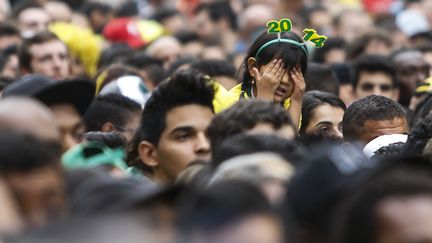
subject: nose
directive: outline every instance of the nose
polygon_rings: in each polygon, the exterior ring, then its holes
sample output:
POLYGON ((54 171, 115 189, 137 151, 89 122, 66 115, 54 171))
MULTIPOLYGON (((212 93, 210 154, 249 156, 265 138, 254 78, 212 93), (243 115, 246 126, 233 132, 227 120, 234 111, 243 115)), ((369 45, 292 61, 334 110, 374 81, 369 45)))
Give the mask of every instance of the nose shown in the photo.
POLYGON ((332 137, 337 138, 341 138, 342 139, 343 138, 343 134, 342 133, 339 129, 334 129, 334 131, 332 135, 332 137))
POLYGON ((376 95, 382 95, 383 92, 382 92, 381 88, 377 85, 375 86, 374 87, 373 94, 376 95))
POLYGON ((210 153, 210 144, 208 139, 205 135, 204 132, 197 134, 197 136, 195 148, 195 152, 198 156, 202 156, 204 157, 209 155, 210 153))

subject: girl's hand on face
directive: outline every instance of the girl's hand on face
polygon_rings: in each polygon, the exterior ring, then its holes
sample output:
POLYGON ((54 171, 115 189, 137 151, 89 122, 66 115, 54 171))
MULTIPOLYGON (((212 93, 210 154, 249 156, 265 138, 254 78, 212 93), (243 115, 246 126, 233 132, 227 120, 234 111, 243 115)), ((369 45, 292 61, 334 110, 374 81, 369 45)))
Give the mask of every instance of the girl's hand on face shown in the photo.
POLYGON ((294 90, 292 96, 291 95, 292 100, 301 101, 305 92, 306 85, 305 82, 303 75, 301 72, 299 67, 297 67, 291 71, 290 74, 293 81, 294 86, 294 90))
POLYGON ((267 66, 261 75, 259 71, 255 66, 252 70, 253 74, 254 73, 257 91, 257 98, 273 101, 274 94, 279 84, 283 77, 285 71, 283 67, 283 63, 281 59, 274 59, 268 67, 267 66))

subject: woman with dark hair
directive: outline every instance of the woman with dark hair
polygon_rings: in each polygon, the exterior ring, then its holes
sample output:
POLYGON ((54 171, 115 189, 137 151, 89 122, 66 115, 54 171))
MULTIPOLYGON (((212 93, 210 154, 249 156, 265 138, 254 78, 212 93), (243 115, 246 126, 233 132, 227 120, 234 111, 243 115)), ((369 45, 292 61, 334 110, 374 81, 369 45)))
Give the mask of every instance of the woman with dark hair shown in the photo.
POLYGON ((319 91, 310 91, 304 94, 302 112, 302 122, 300 130, 300 135, 303 137, 334 138, 343 139, 341 129, 342 120, 346 107, 343 101, 335 95, 327 92, 319 91))
POLYGON ((263 31, 251 45, 243 62, 244 73, 243 74, 242 83, 234 87, 227 92, 220 89, 216 95, 215 109, 216 113, 228 107, 240 99, 259 99, 271 101, 275 103, 280 104, 289 112, 293 120, 297 125, 300 120, 301 107, 305 88, 305 84, 303 76, 306 71, 308 59, 308 52, 306 44, 299 35, 293 32, 288 32, 280 33, 280 38, 275 34, 270 34, 263 31))

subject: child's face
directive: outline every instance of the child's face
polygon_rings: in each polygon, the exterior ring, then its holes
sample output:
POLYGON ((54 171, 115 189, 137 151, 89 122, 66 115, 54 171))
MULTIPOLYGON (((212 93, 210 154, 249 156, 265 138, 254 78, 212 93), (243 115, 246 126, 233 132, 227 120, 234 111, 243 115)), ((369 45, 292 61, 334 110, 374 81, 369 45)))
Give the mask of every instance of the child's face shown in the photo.
MULTIPOLYGON (((280 103, 287 99, 292 95, 294 88, 293 82, 290 75, 291 70, 287 70, 284 74, 282 78, 279 82, 277 89, 275 90, 274 97, 273 101, 276 103, 280 103)), ((259 70, 261 74, 271 65, 271 62, 267 64, 262 66, 261 66, 259 70)))

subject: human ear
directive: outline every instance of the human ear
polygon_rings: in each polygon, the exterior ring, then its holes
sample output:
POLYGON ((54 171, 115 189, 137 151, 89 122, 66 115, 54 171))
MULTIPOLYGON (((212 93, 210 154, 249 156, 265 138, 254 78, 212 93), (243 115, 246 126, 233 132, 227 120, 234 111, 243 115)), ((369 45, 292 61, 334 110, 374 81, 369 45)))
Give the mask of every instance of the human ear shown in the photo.
POLYGON ((101 128, 101 131, 104 132, 111 132, 116 130, 115 126, 111 123, 109 122, 107 122, 103 124, 101 128))
POLYGON ((255 78, 255 73, 257 73, 253 70, 256 69, 257 69, 256 64, 256 59, 252 57, 249 57, 247 60, 247 68, 250 75, 255 78))
POLYGON ((141 141, 138 146, 138 151, 140 159, 144 164, 150 167, 156 167, 159 163, 157 156, 157 154, 156 147, 152 144, 146 141, 141 141))

